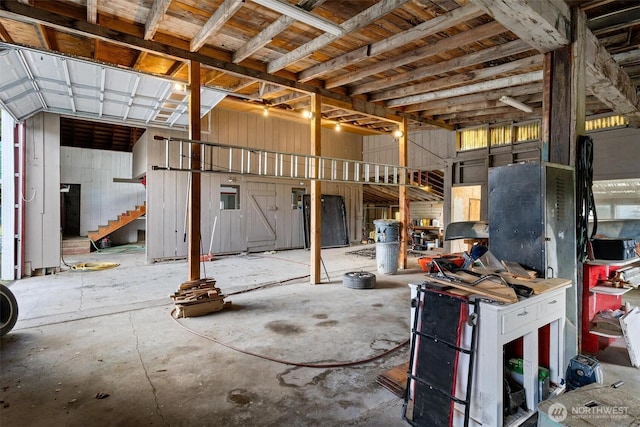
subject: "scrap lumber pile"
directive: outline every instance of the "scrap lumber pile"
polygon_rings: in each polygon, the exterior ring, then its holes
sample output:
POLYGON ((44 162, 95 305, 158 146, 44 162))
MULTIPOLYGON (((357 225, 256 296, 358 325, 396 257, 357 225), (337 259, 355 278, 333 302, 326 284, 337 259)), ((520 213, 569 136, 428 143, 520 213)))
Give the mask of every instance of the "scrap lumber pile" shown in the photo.
POLYGON ((219 288, 215 287, 216 281, 212 278, 206 278, 202 279, 190 281, 182 283, 174 294, 170 296, 173 300, 176 306, 175 317, 179 318, 200 316, 222 310, 226 306, 231 304, 231 302, 224 302, 224 296, 219 288))

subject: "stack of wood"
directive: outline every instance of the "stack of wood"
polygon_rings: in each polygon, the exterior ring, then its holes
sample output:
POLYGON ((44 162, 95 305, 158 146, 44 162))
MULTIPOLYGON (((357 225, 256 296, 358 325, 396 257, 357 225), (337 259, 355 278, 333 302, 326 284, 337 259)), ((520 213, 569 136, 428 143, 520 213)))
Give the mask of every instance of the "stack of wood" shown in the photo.
POLYGON ((231 304, 231 302, 224 302, 224 296, 219 288, 215 287, 216 279, 208 278, 203 279, 189 281, 182 283, 174 294, 170 296, 174 301, 176 308, 175 317, 179 318, 200 316, 222 310, 226 306, 231 304))

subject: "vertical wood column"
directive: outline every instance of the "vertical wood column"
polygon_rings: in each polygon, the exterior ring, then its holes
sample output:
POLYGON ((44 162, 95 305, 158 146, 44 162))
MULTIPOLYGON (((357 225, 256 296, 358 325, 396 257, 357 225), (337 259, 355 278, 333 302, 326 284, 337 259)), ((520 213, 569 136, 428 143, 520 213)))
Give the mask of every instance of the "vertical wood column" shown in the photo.
POLYGON ((544 73, 542 132, 542 139, 543 143, 541 156, 541 160, 566 165, 570 164, 571 138, 570 126, 571 120, 571 89, 572 85, 571 64, 571 45, 554 50, 546 54, 543 62, 544 73))
POLYGON ((587 22, 585 13, 577 8, 573 8, 572 14, 574 42, 572 44, 571 73, 572 77, 571 98, 571 103, 572 107, 571 112, 570 139, 572 144, 570 161, 569 165, 575 165, 577 150, 577 141, 579 136, 585 134, 586 109, 586 98, 585 53, 587 22))
MULTIPOLYGON (((200 219, 201 213, 201 174, 198 172, 191 172, 191 185, 189 197, 188 236, 188 253, 189 281, 200 280, 200 245, 201 223, 200 219)), ((200 94, 200 62, 190 61, 189 68, 189 139, 199 141, 201 137, 200 106, 201 101, 200 94)), ((192 144, 190 155, 191 156, 190 167, 193 170, 199 170, 201 166, 200 154, 201 150, 200 144, 192 144)))
MULTIPOLYGON (((407 207, 408 199, 407 200, 408 189, 406 185, 401 185, 399 188, 399 209, 401 225, 400 226, 400 243, 398 259, 398 265, 400 269, 406 269, 407 265, 407 251, 408 229, 408 224, 410 220, 407 207)), ((404 167, 408 167, 408 148, 407 146, 408 130, 407 118, 403 118, 400 129, 402 133, 398 140, 399 156, 399 166, 404 167)), ((408 177, 404 178, 408 181, 408 177)))
MULTIPOLYGON (((321 281, 321 208, 322 204, 321 199, 321 181, 314 178, 311 182, 311 191, 310 200, 311 204, 310 227, 311 258, 310 263, 310 280, 311 284, 319 284, 321 281)), ((321 96, 316 94, 311 94, 311 108, 312 116, 310 130, 311 128, 311 141, 310 154, 313 156, 321 156, 321 96)), ((319 177, 319 172, 320 164, 319 159, 314 159, 313 164, 313 174, 319 177)))

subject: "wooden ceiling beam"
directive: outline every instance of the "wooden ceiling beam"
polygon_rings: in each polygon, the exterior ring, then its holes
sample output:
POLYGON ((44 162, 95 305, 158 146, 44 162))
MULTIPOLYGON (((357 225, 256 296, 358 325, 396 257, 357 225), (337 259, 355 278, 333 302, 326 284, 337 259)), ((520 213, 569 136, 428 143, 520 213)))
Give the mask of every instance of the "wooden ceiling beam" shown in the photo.
POLYGON ((422 47, 397 56, 360 69, 356 71, 347 73, 337 77, 329 79, 325 82, 325 88, 332 88, 352 83, 366 77, 406 65, 438 54, 449 50, 454 49, 477 42, 500 34, 508 31, 500 24, 496 22, 491 22, 486 24, 441 40, 435 43, 429 44, 422 47))
MULTIPOLYGON (((363 28, 399 7, 408 2, 410 0, 382 0, 339 25, 343 28, 345 35, 363 28)), ((299 47, 288 53, 270 62, 267 67, 268 73, 274 73, 328 45, 340 37, 325 32, 324 34, 299 47)))
MULTIPOLYGON (((492 109, 498 107, 503 107, 506 105, 499 101, 499 98, 492 97, 492 99, 486 99, 488 100, 473 103, 452 105, 442 107, 422 110, 421 114, 426 117, 440 116, 446 114, 451 114, 462 113, 468 111, 475 111, 488 109, 492 109)), ((526 104, 542 102, 542 93, 524 97, 520 97, 519 101, 526 104)))
POLYGON ((531 84, 509 87, 493 90, 489 93, 483 92, 469 95, 465 95, 441 99, 418 104, 414 104, 404 109, 407 112, 413 112, 459 105, 470 104, 481 102, 493 99, 497 99, 503 96, 517 97, 517 96, 533 94, 542 92, 542 83, 531 84))
POLYGON ((589 91, 607 106, 617 113, 625 116, 633 126, 640 126, 640 105, 636 89, 626 72, 617 64, 591 31, 586 29, 585 56, 591 60, 585 61, 586 69, 586 78, 589 91))
POLYGON ((447 89, 392 100, 387 102, 388 107, 394 107, 415 104, 440 99, 487 91, 541 81, 543 80, 543 71, 535 71, 527 73, 496 79, 464 86, 447 89))
POLYGON ((284 104, 288 104, 288 103, 300 100, 300 99, 309 97, 309 94, 301 92, 293 92, 286 95, 276 98, 269 100, 269 104, 274 106, 284 104))
POLYGON ((145 24, 144 39, 149 40, 153 39, 153 37, 159 26, 162 19, 166 13, 170 4, 172 0, 154 0, 152 6, 150 10, 145 24))
POLYGON ((174 62, 168 70, 166 71, 165 75, 173 77, 177 75, 187 64, 185 62, 179 61, 174 61, 174 62))
POLYGON ((570 8, 564 0, 533 1, 525 0, 511 0, 507 1, 485 0, 469 0, 482 8, 498 22, 508 28, 521 39, 526 41, 534 48, 538 49, 542 54, 567 45, 571 42, 571 15, 570 8))
POLYGON ((202 26, 200 30, 193 38, 190 43, 190 51, 197 52, 201 47, 205 45, 209 37, 221 29, 224 24, 241 8, 244 3, 244 0, 225 0, 223 4, 219 6, 209 20, 202 26))
POLYGON ((598 36, 604 34, 637 25, 640 23, 640 5, 634 5, 634 6, 605 15, 596 19, 592 19, 588 21, 588 27, 594 35, 598 36))
POLYGON ((474 5, 466 5, 448 13, 429 20, 418 25, 412 28, 375 43, 365 46, 359 48, 330 60, 311 67, 299 73, 298 77, 299 81, 307 81, 325 74, 345 67, 368 58, 374 57, 390 50, 398 48, 408 43, 419 39, 423 39, 437 33, 484 14, 480 8, 474 5))
POLYGON ((361 94, 402 84, 449 72, 457 69, 480 64, 524 52, 532 49, 528 44, 520 40, 517 40, 503 44, 495 46, 463 56, 412 70, 389 77, 379 79, 353 87, 350 92, 351 95, 361 94))
POLYGON ((88 0, 86 1, 87 17, 87 21, 90 23, 95 24, 97 23, 98 11, 98 0, 88 0))
MULTIPOLYGON (((242 46, 233 54, 232 62, 239 63, 272 41, 272 39, 294 23, 297 21, 293 18, 282 14, 277 20, 273 22, 258 34, 242 46)), ((327 0, 303 0, 298 3, 299 8, 310 11, 325 2, 327 0)))
MULTIPOLYGON (((540 54, 510 62, 494 67, 475 70, 423 83, 386 91, 370 96, 370 101, 377 101, 396 98, 406 98, 413 95, 432 92, 454 86, 463 84, 467 85, 471 83, 494 78, 502 74, 509 73, 524 69, 529 70, 533 68, 538 68, 542 69, 544 55, 540 54)), ((408 105, 406 104, 397 104, 400 105, 408 105)))
POLYGON ((171 58, 177 60, 192 60, 208 67, 241 77, 247 77, 289 88, 298 91, 320 94, 323 98, 323 102, 365 114, 392 120, 398 122, 405 117, 410 121, 428 124, 453 130, 452 126, 430 120, 424 120, 414 114, 408 114, 379 105, 310 84, 295 81, 277 74, 272 74, 259 69, 239 65, 211 55, 215 53, 224 58, 224 54, 214 49, 207 49, 207 55, 181 48, 171 44, 163 43, 152 40, 145 40, 141 37, 115 30, 37 8, 26 6, 16 2, 9 2, 1 1, 0 6, 0 17, 35 24, 39 23, 47 25, 64 32, 105 41, 118 45, 156 54, 166 58, 171 58))
POLYGON ((6 30, 4 26, 0 22, 0 40, 2 40, 4 42, 10 43, 14 43, 14 41, 10 35, 6 30))

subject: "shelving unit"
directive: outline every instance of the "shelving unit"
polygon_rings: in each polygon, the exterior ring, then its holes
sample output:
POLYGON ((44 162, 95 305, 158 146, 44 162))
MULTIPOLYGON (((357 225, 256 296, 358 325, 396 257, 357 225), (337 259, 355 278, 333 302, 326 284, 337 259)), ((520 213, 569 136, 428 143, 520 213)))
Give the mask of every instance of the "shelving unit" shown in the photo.
POLYGON ((614 271, 638 262, 640 258, 636 257, 628 260, 615 261, 601 260, 594 260, 584 264, 583 273, 583 301, 582 324, 581 351, 586 353, 595 354, 600 350, 606 348, 614 339, 622 337, 622 333, 595 326, 593 321, 595 316, 603 310, 614 310, 619 308, 623 305, 622 296, 632 288, 615 288, 607 286, 598 285, 599 281, 609 279, 614 271))

